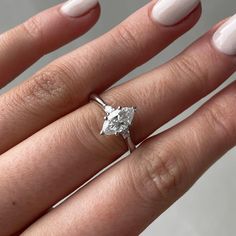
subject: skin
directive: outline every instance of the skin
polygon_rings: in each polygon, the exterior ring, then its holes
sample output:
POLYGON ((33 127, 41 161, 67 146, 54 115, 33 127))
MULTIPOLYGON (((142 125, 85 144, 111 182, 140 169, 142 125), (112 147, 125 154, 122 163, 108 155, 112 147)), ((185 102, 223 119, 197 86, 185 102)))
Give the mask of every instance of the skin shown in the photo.
MULTIPOLYGON (((0 226, 0 235, 16 235, 20 232, 24 235, 95 235, 138 235, 155 219, 190 188, 194 183, 214 162, 235 145, 236 136, 235 105, 236 83, 232 84, 214 97, 187 119, 170 129, 154 137, 146 139, 154 131, 197 101, 215 89, 234 73, 236 66, 236 57, 223 55, 212 46, 212 35, 222 23, 218 24, 174 59, 163 65, 126 83, 104 92, 111 85, 133 69, 147 61, 192 27, 198 20, 201 10, 200 6, 182 21, 174 26, 166 27, 153 22, 149 16, 154 2, 150 2, 108 33, 78 49, 52 62, 25 82, 0 97, 1 116, 0 121, 0 181, 0 226), (145 140, 136 151, 82 188, 58 207, 49 209, 55 204, 79 187, 101 170, 125 153, 127 147, 120 137, 105 137, 99 135, 104 115, 100 108, 94 103, 89 103, 89 95, 93 92, 101 93, 101 97, 110 104, 120 101, 117 105, 136 106, 138 109, 131 132, 136 144, 145 140)), ((95 23, 99 15, 99 5, 80 18, 68 18, 59 12, 59 5, 40 14, 23 24, 0 36, 0 69, 4 71, 0 83, 1 87, 7 83, 42 56, 64 44, 85 32, 95 23), (69 32, 61 34, 62 28, 69 32), (10 64, 13 59, 19 63, 10 64)))

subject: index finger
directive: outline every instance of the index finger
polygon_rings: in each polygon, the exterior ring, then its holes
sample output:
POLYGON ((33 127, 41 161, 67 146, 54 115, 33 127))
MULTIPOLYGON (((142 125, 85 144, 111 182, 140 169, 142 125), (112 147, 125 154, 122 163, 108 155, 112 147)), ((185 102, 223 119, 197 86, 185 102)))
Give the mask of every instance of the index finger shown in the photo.
POLYGON ((86 8, 82 9, 85 11, 74 12, 73 18, 70 13, 71 12, 59 10, 63 5, 61 4, 46 10, 30 18, 25 22, 10 30, 0 35, 0 72, 1 70, 0 88, 7 84, 31 65, 44 55, 56 49, 88 31, 95 23, 99 16, 100 10, 96 0, 92 0, 96 5, 90 5, 86 8))

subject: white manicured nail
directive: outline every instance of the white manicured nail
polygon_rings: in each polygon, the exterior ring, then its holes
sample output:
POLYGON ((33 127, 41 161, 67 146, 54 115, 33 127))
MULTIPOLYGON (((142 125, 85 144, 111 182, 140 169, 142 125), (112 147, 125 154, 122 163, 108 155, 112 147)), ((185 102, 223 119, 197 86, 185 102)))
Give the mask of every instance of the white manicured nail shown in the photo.
POLYGON ((73 17, 78 17, 84 14, 90 10, 91 9, 95 7, 98 2, 98 0, 68 0, 60 9, 62 13, 68 16, 73 17))
POLYGON ((223 53, 229 55, 236 55, 236 15, 234 15, 227 21, 214 33, 213 38, 213 43, 218 50, 223 53))
POLYGON ((159 23, 163 25, 169 26, 174 25, 179 22, 192 12, 199 4, 201 0, 158 0, 156 4, 154 6, 152 12, 152 18, 154 21, 159 23))

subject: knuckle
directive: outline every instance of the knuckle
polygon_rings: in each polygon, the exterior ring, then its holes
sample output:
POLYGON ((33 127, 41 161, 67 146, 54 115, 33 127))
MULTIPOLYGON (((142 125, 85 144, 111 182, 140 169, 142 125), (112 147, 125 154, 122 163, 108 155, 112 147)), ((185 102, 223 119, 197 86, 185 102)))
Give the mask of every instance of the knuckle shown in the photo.
POLYGON ((210 86, 206 86, 209 81, 208 80, 208 75, 207 71, 201 64, 201 60, 197 60, 199 58, 189 54, 187 55, 182 55, 175 59, 171 64, 173 74, 178 76, 181 78, 185 77, 189 79, 191 79, 196 90, 202 90, 209 87, 210 86))
POLYGON ((11 31, 8 31, 2 34, 0 34, 0 48, 3 52, 3 50, 8 50, 8 46, 10 41, 11 41, 12 36, 10 32, 11 31))
POLYGON ((231 122, 230 117, 233 117, 233 115, 229 113, 228 109, 227 108, 228 106, 227 101, 224 101, 218 102, 216 100, 214 104, 207 104, 202 111, 201 114, 202 115, 204 120, 211 129, 215 130, 219 130, 221 134, 225 141, 229 141, 230 142, 235 139, 234 135, 235 131, 234 122, 231 122), (227 114, 229 115, 227 117, 226 113, 227 114))
POLYGON ((143 51, 144 49, 141 44, 140 41, 136 35, 135 28, 135 26, 129 25, 132 23, 121 23, 116 29, 113 34, 113 38, 117 41, 119 45, 123 45, 131 51, 134 52, 138 52, 140 55, 140 51, 143 51))
POLYGON ((149 151, 145 150, 145 153, 141 153, 141 161, 137 166, 138 170, 133 170, 136 172, 136 176, 133 181, 135 188, 141 197, 147 202, 168 201, 172 199, 182 193, 184 184, 188 184, 183 181, 183 175, 186 174, 187 169, 184 160, 172 152, 168 147, 158 151, 153 149, 149 147, 149 151), (137 184, 137 180, 142 181, 137 184), (142 176, 138 178, 137 175, 142 176))
POLYGON ((73 92, 71 92, 71 87, 69 84, 70 79, 70 75, 63 65, 58 65, 54 64, 49 66, 42 71, 33 76, 33 78, 25 82, 23 85, 22 99, 28 103, 36 104, 34 102, 40 102, 40 104, 44 104, 48 105, 50 109, 59 109, 59 110, 63 109, 70 104, 73 103, 73 92))
POLYGON ((37 16, 34 16, 29 19, 22 24, 22 28, 23 30, 30 39, 38 45, 38 48, 44 49, 41 47, 43 43, 43 33, 41 21, 40 17, 36 15, 37 16))

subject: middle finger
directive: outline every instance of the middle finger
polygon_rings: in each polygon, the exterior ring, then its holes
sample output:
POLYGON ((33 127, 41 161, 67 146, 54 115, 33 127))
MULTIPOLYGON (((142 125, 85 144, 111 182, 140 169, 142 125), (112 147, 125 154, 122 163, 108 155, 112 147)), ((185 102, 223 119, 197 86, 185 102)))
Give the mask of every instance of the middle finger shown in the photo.
MULTIPOLYGON (((73 52, 55 61, 40 71, 29 80, 18 87, 0 97, 1 116, 0 119, 0 153, 2 153, 47 125, 62 116, 87 102, 88 96, 92 91, 102 91, 133 69, 142 64, 168 45, 174 40, 194 25, 199 17, 200 13, 200 6, 182 22, 173 27, 165 27, 157 23, 154 23, 150 16, 154 2, 151 2, 132 15, 118 26, 103 36, 73 52)), ((194 3, 199 2, 194 0, 194 3)))

